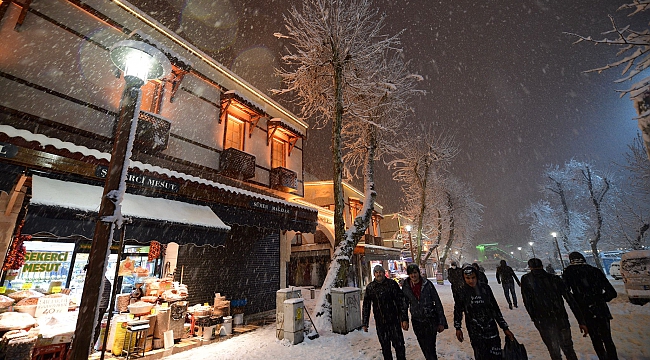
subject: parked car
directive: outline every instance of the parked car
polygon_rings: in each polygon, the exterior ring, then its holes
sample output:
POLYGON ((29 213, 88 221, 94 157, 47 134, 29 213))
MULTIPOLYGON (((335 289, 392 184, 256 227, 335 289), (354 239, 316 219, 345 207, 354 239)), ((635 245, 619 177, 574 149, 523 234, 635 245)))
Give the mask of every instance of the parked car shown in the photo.
POLYGON ((609 273, 615 280, 619 280, 622 279, 622 276, 620 268, 620 261, 614 261, 610 266, 609 273))
POLYGON ((631 303, 639 305, 642 305, 650 301, 650 250, 635 250, 621 255, 620 269, 624 282, 626 291, 631 303))

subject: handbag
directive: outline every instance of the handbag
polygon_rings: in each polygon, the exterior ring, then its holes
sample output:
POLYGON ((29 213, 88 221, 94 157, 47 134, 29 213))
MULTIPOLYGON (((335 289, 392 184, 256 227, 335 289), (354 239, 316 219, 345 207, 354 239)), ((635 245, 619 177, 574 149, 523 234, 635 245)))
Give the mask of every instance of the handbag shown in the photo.
POLYGON ((510 360, 526 360, 528 359, 526 350, 524 345, 518 342, 516 339, 512 340, 506 336, 505 346, 502 353, 503 355, 503 359, 510 360))

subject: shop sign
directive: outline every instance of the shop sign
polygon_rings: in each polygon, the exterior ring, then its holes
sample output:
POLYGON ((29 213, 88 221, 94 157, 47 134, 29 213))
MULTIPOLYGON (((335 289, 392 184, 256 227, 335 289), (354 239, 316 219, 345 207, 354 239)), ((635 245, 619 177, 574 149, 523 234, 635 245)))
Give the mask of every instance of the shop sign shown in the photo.
POLYGON ((291 210, 285 207, 279 205, 271 204, 266 203, 258 201, 250 201, 249 206, 250 204, 250 207, 259 209, 275 213, 288 214, 290 214, 291 210))
POLYGON ((16 156, 18 152, 18 147, 8 143, 0 142, 0 157, 5 158, 12 158, 16 156))
POLYGON ((27 252, 25 258, 25 263, 22 268, 22 272, 58 272, 61 266, 68 263, 68 252, 43 252, 33 251, 31 252, 27 252))
MULTIPOLYGON (((176 183, 161 179, 143 175, 139 174, 127 174, 126 183, 138 185, 150 188, 158 189, 176 193, 179 189, 179 185, 176 183)), ((95 171, 95 175, 100 178, 106 178, 108 170, 108 167, 100 165, 96 167, 95 171)))
POLYGON ((39 317, 44 315, 48 315, 60 313, 67 313, 70 299, 66 296, 56 297, 52 298, 44 297, 39 298, 37 304, 34 317, 38 318, 39 317))

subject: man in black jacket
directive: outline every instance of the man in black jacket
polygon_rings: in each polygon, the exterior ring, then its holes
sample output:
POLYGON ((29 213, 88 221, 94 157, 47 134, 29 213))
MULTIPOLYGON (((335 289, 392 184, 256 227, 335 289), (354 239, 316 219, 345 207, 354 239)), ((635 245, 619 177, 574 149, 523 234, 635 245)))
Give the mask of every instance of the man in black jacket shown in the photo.
POLYGON ((569 254, 570 265, 564 270, 563 279, 568 289, 572 294, 584 314, 585 320, 593 346, 600 360, 618 360, 616 348, 611 335, 610 320, 613 318, 606 303, 617 297, 616 291, 606 278, 602 271, 586 263, 584 256, 578 252, 573 252, 569 254))
POLYGON ((384 268, 380 265, 376 265, 373 270, 374 280, 366 288, 364 296, 362 312, 362 320, 363 330, 367 333, 371 307, 372 307, 378 338, 381 345, 384 360, 392 360, 391 345, 395 348, 396 354, 398 360, 405 360, 405 345, 402 330, 403 326, 408 330, 408 310, 406 300, 402 291, 397 283, 386 278, 384 268))
MULTIPOLYGON (((414 264, 410 264, 407 268, 407 273, 409 277, 403 284, 402 289, 409 305, 411 314, 411 322, 413 326, 413 330, 426 360, 437 360, 436 345, 436 341, 437 333, 441 333, 448 327, 442 304, 439 296, 432 282, 422 276, 418 265, 414 264)), ((404 330, 408 330, 408 323, 406 323, 406 327, 402 326, 404 330)))
POLYGON ((505 297, 509 305, 509 309, 513 310, 513 301, 514 303, 514 307, 517 308, 517 297, 514 285, 516 280, 517 285, 521 287, 521 284, 513 269, 509 266, 507 264, 505 260, 501 260, 499 268, 497 266, 496 276, 497 282, 501 284, 503 288, 505 297), (510 295, 512 293, 512 300, 511 302, 510 295))
POLYGON ((462 288, 464 284, 463 272, 462 268, 458 267, 456 261, 452 261, 449 269, 447 270, 448 274, 448 280, 450 283, 453 296, 455 297, 460 288, 462 288))
POLYGON ((489 286, 478 281, 478 270, 471 266, 463 268, 465 283, 455 300, 454 311, 454 326, 456 330, 456 337, 462 343, 464 338, 461 326, 464 312, 466 318, 465 322, 476 360, 502 360, 502 354, 501 343, 497 325, 502 328, 506 336, 514 340, 514 336, 503 317, 498 305, 489 286))
POLYGON ((548 350, 552 360, 562 360, 561 349, 568 360, 578 360, 573 345, 568 315, 565 309, 563 297, 570 307, 579 324, 580 329, 586 337, 588 333, 582 313, 573 297, 567 290, 561 278, 545 271, 541 260, 537 258, 532 258, 527 262, 531 272, 522 276, 521 283, 522 298, 526 309, 548 350))

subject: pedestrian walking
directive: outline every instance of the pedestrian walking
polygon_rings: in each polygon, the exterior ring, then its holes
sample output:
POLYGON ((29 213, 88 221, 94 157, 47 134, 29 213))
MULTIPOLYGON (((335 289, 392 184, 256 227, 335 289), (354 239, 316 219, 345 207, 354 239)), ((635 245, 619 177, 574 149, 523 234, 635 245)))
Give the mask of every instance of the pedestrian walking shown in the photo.
POLYGON ((516 281, 518 286, 522 286, 520 282, 512 267, 508 266, 506 260, 501 260, 499 268, 497 266, 496 276, 497 282, 502 285, 505 297, 511 310, 513 309, 513 302, 516 309, 518 306, 517 297, 514 285, 516 281), (510 295, 512 295, 512 302, 510 296, 510 295))
POLYGON ((403 326, 408 330, 408 306, 404 295, 398 284, 394 281, 386 279, 385 270, 381 265, 376 265, 373 269, 374 280, 366 287, 363 303, 362 314, 363 312, 362 321, 363 330, 367 333, 371 307, 372 307, 378 337, 381 347, 384 360, 392 360, 391 345, 395 348, 397 360, 405 360, 405 345, 402 330, 403 326))
MULTIPOLYGON (((437 333, 443 332, 448 326, 443 307, 438 293, 433 283, 421 275, 419 266, 415 264, 410 264, 407 268, 407 273, 409 277, 404 283, 402 290, 407 300, 411 315, 411 323, 421 349, 424 355, 426 360, 437 360, 436 345, 437 333)), ((408 330, 408 322, 405 329, 403 326, 403 330, 408 330)))
POLYGON ((611 335, 610 320, 613 318, 606 303, 617 297, 617 293, 602 271, 586 263, 585 257, 580 252, 573 252, 569 254, 570 265, 563 271, 563 279, 568 289, 572 294, 584 315, 587 328, 594 348, 600 360, 618 360, 616 348, 611 335))
POLYGON ((464 341, 461 322, 464 314, 467 329, 476 360, 502 360, 501 342, 497 326, 502 328, 506 336, 514 341, 514 334, 509 330, 508 325, 504 319, 491 289, 488 285, 478 281, 479 271, 472 266, 467 266, 463 271, 465 283, 459 292, 454 305, 454 326, 456 330, 456 336, 460 343, 464 341))
POLYGON ((550 273, 548 274, 553 274, 553 276, 556 272, 552 264, 550 263, 548 263, 546 267, 546 272, 550 273))
POLYGON ((455 299, 456 294, 459 290, 464 284, 463 272, 462 268, 458 267, 457 262, 453 260, 449 269, 448 270, 448 281, 450 282, 451 286, 452 293, 455 299))
POLYGON ((586 337, 588 332, 583 315, 572 295, 568 291, 564 283, 560 277, 549 273, 545 271, 541 260, 537 258, 531 258, 528 262, 530 273, 523 275, 521 281, 521 289, 523 301, 527 311, 549 352, 552 360, 562 360, 561 350, 568 360, 578 360, 574 349, 568 315, 565 309, 564 301, 566 300, 578 322, 580 330, 586 337))
POLYGON ((485 270, 480 267, 478 263, 477 264, 476 262, 472 264, 472 268, 473 267, 477 270, 477 274, 478 282, 486 284, 488 284, 488 280, 487 277, 484 272, 485 270))

